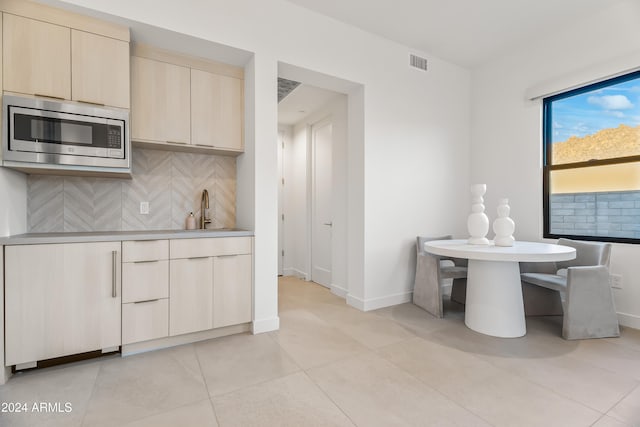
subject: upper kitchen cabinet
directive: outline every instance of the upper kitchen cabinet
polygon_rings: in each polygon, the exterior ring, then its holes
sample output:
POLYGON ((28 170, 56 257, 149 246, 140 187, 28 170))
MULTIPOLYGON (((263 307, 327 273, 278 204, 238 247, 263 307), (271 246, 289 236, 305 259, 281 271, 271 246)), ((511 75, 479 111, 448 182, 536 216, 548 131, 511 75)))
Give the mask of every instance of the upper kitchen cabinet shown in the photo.
POLYGON ((131 85, 132 89, 131 116, 131 138, 140 141, 165 144, 190 144, 190 77, 189 68, 151 59, 133 56, 131 60, 131 85))
POLYGON ((172 150, 235 155, 243 153, 244 72, 242 68, 196 58, 143 45, 134 45, 131 63, 131 89, 132 97, 131 118, 132 140, 146 147, 172 150))
POLYGON ((21 93, 65 99, 71 99, 71 70, 70 29, 62 26, 39 21, 5 13, 3 17, 3 81, 4 90, 21 93))
POLYGON ((118 107, 128 109, 130 105, 129 62, 130 55, 128 42, 77 30, 71 30, 71 45, 72 99, 77 101, 118 107))
POLYGON ((193 145, 207 146, 221 149, 243 151, 243 80, 236 78, 212 73, 195 69, 191 69, 191 140, 193 145))
POLYGON ((3 90, 10 92, 85 102, 128 109, 130 104, 129 99, 129 29, 89 17, 22 0, 3 0, 0 4, 3 15, 2 65, 3 69, 3 90))

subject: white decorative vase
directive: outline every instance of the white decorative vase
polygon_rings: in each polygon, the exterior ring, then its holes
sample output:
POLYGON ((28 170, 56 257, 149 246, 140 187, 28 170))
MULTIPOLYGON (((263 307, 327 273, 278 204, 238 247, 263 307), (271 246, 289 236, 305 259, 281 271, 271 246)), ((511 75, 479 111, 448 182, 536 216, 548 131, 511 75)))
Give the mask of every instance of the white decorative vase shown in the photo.
POLYGON ((484 212, 485 209, 483 196, 486 191, 486 184, 475 184, 471 186, 472 201, 471 214, 468 216, 467 225, 470 236, 467 243, 478 245, 488 245, 490 244, 487 238, 485 237, 489 230, 489 220, 487 216, 484 212))
POLYGON ((493 230, 495 234, 494 242, 496 246, 503 246, 508 247, 514 245, 515 240, 512 234, 515 229, 515 222, 509 217, 510 207, 508 203, 508 199, 500 199, 497 209, 498 218, 496 218, 493 224, 493 230))

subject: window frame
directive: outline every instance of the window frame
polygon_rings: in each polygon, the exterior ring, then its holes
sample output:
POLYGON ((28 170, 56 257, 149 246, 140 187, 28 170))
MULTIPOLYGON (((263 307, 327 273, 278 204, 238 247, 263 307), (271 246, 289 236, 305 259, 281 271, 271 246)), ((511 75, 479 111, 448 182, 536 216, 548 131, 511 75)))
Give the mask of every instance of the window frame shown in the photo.
POLYGON ((559 164, 552 165, 552 137, 553 127, 551 109, 552 102, 631 80, 640 79, 640 70, 632 72, 545 97, 543 99, 542 114, 542 144, 543 166, 543 237, 552 239, 567 238, 575 240, 596 241, 619 243, 640 244, 640 238, 633 238, 602 236, 581 235, 559 234, 551 233, 550 198, 550 176, 553 171, 567 169, 577 169, 598 166, 640 162, 640 155, 559 164))

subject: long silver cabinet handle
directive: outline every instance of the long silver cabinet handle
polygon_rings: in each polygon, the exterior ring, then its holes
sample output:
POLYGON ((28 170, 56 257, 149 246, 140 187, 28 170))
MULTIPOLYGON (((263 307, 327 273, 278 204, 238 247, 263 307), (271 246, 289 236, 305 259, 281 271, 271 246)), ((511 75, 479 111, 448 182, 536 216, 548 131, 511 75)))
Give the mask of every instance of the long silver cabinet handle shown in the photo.
POLYGON ((154 299, 139 301, 134 302, 134 304, 138 304, 154 302, 159 301, 159 297, 158 299, 154 299))
POLYGON ((35 92, 34 96, 39 97, 43 97, 60 100, 66 100, 64 99, 66 98, 62 97, 51 95, 36 93, 35 92))
POLYGON ((96 102, 84 100, 79 99, 77 102, 98 106, 105 106, 105 104, 103 103, 96 102))
POLYGON ((199 257, 194 257, 186 258, 189 260, 197 260, 210 258, 210 256, 201 256, 199 257))
POLYGON ((240 254, 229 254, 225 255, 218 255, 215 257, 220 258, 226 258, 235 257, 239 255, 240 254))
POLYGON ((135 264, 150 263, 156 263, 160 261, 158 260, 142 260, 138 261, 134 261, 133 263, 135 264))
POLYGON ((115 298, 117 297, 117 251, 112 251, 112 297, 115 298))

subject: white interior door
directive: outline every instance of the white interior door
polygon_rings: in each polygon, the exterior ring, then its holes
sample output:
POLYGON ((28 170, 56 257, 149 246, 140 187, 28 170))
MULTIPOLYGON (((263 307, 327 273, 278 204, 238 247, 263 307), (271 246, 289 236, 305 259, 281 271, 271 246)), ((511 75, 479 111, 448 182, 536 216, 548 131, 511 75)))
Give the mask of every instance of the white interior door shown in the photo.
POLYGON ((332 125, 330 121, 323 121, 313 125, 311 130, 312 134, 311 144, 312 152, 312 178, 311 223, 312 227, 311 234, 311 280, 327 287, 331 287, 332 275, 331 248, 332 244, 332 209, 333 205, 332 196, 332 125))

